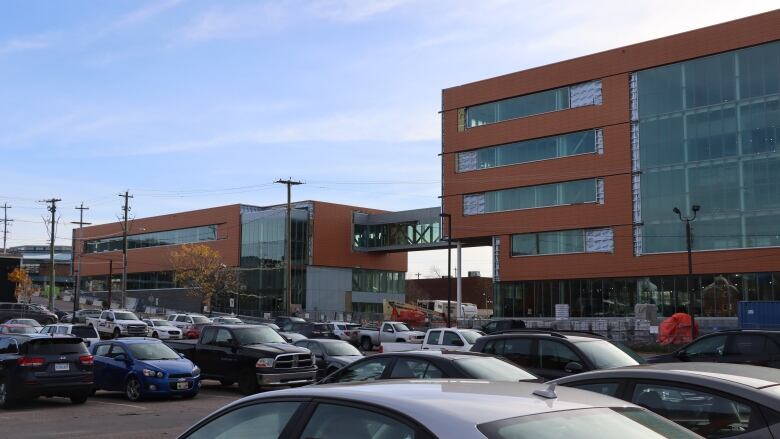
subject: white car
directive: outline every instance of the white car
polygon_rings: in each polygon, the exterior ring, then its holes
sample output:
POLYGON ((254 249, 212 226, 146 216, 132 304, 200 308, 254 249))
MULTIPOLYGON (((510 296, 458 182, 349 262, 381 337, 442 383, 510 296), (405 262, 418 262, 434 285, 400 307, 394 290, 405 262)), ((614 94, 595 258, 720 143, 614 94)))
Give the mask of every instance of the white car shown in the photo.
POLYGON ((93 344, 100 341, 100 337, 94 327, 82 324, 53 324, 44 326, 39 332, 42 334, 74 335, 83 339, 86 346, 89 347, 93 344))
POLYGON ((327 323, 328 325, 334 335, 345 341, 350 342, 356 343, 359 332, 360 325, 355 323, 339 321, 332 321, 327 323))
POLYGON ((212 320, 205 316, 198 314, 174 314, 167 316, 168 323, 184 331, 188 330, 187 329, 196 325, 211 324, 212 320))
POLYGON ((239 324, 244 324, 244 322, 238 318, 237 317, 227 316, 220 316, 222 317, 217 317, 212 319, 212 323, 215 324, 224 324, 228 325, 239 324))
POLYGON ((428 329, 422 345, 410 343, 393 343, 383 342, 380 347, 380 352, 401 352, 419 350, 428 350, 469 351, 479 337, 486 335, 481 331, 470 329, 444 328, 428 329))
POLYGON ((183 330, 174 326, 169 321, 161 319, 144 319, 143 322, 147 324, 148 330, 147 335, 154 338, 165 339, 183 339, 183 330))
POLYGON ((39 333, 43 326, 37 321, 33 319, 21 318, 15 318, 9 320, 4 323, 7 324, 11 324, 31 326, 39 333))
POLYGON ((432 439, 519 439, 523 438, 546 439, 604 439, 611 438, 656 439, 664 438, 693 439, 699 436, 645 409, 618 399, 582 390, 529 383, 495 382, 480 380, 451 380, 413 381, 398 380, 390 382, 322 385, 263 393, 241 399, 223 408, 200 422, 183 434, 180 438, 196 439, 257 437, 258 432, 263 432, 264 437, 292 437, 334 439, 349 438, 393 439, 397 438, 432 439), (296 433, 282 436, 283 431, 296 433))

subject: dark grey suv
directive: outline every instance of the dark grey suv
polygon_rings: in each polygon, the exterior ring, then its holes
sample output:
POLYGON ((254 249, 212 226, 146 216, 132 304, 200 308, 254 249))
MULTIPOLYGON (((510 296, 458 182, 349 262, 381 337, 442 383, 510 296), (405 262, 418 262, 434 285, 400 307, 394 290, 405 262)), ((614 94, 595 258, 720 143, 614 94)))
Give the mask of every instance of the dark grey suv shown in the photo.
POLYGON ((59 322, 57 316, 53 313, 38 305, 33 304, 17 303, 4 302, 0 304, 0 323, 1 323, 14 318, 28 318, 36 320, 42 325, 46 325, 59 322))

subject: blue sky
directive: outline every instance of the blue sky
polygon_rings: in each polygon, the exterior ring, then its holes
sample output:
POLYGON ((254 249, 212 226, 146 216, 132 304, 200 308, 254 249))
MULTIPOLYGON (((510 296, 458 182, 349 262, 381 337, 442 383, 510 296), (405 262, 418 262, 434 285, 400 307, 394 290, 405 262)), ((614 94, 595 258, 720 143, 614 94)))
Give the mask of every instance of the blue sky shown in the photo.
MULTIPOLYGON (((284 188, 270 183, 279 177, 294 177, 308 183, 295 188, 295 199, 311 199, 397 210, 437 205, 440 188, 440 101, 444 88, 775 9, 776 1, 544 1, 461 1, 457 0, 187 1, 52 1, 4 0, 0 6, 0 203, 12 204, 9 246, 42 243, 48 239, 41 216, 47 212, 37 199, 61 197, 60 244, 69 244, 70 222, 78 219, 74 207, 83 201, 89 208, 86 220, 95 223, 114 221, 120 212, 119 191, 131 190, 133 214, 140 217, 239 202, 264 205, 284 202, 284 188)), ((442 252, 426 252, 410 256, 410 272, 429 276, 432 266, 446 267, 442 252)), ((464 253, 464 269, 490 273, 489 252, 479 248, 464 253)))

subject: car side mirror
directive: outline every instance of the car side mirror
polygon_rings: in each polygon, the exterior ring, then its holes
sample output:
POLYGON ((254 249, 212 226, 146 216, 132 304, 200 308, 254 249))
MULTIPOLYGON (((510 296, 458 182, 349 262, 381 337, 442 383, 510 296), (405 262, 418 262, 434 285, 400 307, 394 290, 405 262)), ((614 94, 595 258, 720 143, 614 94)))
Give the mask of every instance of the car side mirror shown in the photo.
POLYGON ((324 354, 320 353, 321 354, 315 354, 315 358, 320 359, 324 359, 324 354))
POLYGON ((116 361, 122 361, 126 363, 129 363, 130 361, 129 357, 126 356, 126 354, 119 354, 114 357, 115 362, 116 361))
POLYGON ((675 353, 675 357, 682 360, 686 359, 689 356, 683 348, 675 353))
POLYGON ((457 346, 461 347, 464 346, 464 342, 462 340, 458 339, 459 340, 454 340, 452 344, 453 346, 457 346))
POLYGON ((109 316, 105 319, 108 321, 113 322, 114 320, 114 318, 110 316, 109 316))
POLYGON ((180 357, 181 358, 186 358, 185 354, 182 353, 178 353, 178 354, 180 357))
POLYGON ((578 362, 571 362, 567 363, 564 370, 568 373, 572 373, 573 374, 582 372, 584 370, 583 365, 578 362))

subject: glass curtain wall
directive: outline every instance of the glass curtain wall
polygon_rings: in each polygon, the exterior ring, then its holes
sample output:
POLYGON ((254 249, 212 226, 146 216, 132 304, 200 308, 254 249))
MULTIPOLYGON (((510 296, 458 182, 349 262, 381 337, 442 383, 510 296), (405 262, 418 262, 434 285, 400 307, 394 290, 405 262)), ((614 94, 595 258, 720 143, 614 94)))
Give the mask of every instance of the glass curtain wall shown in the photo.
POLYGON ((357 269, 352 269, 352 291, 363 292, 391 293, 400 294, 405 293, 405 272, 399 272, 375 270, 357 269))
MULTIPOLYGON (((277 314, 286 310, 286 304, 284 303, 286 266, 285 256, 286 240, 286 209, 272 209, 263 211, 246 213, 242 214, 241 245, 241 280, 246 289, 240 294, 239 307, 243 313, 260 315, 265 312, 277 314)), ((292 303, 305 307, 306 288, 305 275, 306 266, 309 262, 309 236, 310 230, 308 209, 293 209, 291 234, 292 240, 292 303)))
MULTIPOLYGON (((217 240, 217 225, 204 226, 157 232, 138 234, 128 236, 128 248, 131 249, 171 245, 176 245, 217 240)), ((85 241, 85 253, 95 253, 111 251, 118 251, 122 250, 123 238, 122 236, 85 241)))
POLYGON ((438 242, 441 237, 441 225, 438 219, 425 223, 412 222, 368 225, 362 224, 354 224, 353 232, 354 238, 353 243, 353 247, 358 248, 373 248, 395 246, 405 246, 417 244, 426 244, 438 242))
POLYGON ((569 86, 556 89, 549 90, 522 96, 515 97, 494 102, 468 107, 466 111, 467 124, 469 128, 527 116, 561 110, 569 108, 569 86))
POLYGON ((702 206, 694 225, 694 250, 707 250, 780 246, 780 155, 778 148, 780 125, 780 41, 637 72, 638 104, 638 123, 641 176, 640 183, 643 253, 685 251, 685 229, 671 208, 678 207, 685 212, 694 204, 702 206))
POLYGON ((593 202, 597 202, 597 186, 596 179, 574 181, 493 191, 485 193, 485 213, 524 209, 593 202))

